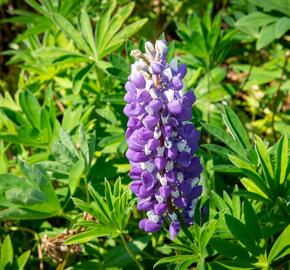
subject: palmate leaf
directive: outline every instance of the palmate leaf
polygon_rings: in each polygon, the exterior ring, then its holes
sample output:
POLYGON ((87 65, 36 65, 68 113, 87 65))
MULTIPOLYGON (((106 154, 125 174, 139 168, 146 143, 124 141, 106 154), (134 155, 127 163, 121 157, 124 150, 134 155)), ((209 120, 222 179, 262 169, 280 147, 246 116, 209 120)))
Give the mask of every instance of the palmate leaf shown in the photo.
POLYGON ((275 27, 275 35, 276 39, 281 38, 290 28, 290 18, 286 17, 282 17, 284 18, 281 18, 276 22, 275 27))
POLYGON ((259 50, 264 47, 271 43, 271 42, 275 40, 275 24, 270 24, 270 25, 263 27, 259 34, 258 39, 256 45, 256 49, 259 50))
MULTIPOLYGON (((9 108, 3 108, 2 111, 9 120, 15 126, 15 130, 9 128, 10 132, 0 134, 1 139, 12 143, 19 144, 29 145, 34 147, 45 148, 49 145, 54 137, 55 132, 57 128, 56 122, 57 122, 54 106, 55 106, 53 102, 49 101, 51 97, 51 91, 47 91, 42 107, 39 103, 37 99, 30 90, 26 89, 21 91, 19 97, 20 108, 15 108, 15 111, 9 108)), ((5 124, 9 127, 9 124, 5 124)))
POLYGON ((40 22, 36 24, 36 25, 29 28, 25 31, 17 36, 17 37, 14 41, 15 43, 19 43, 24 40, 36 35, 37 35, 46 31, 51 27, 51 22, 47 19, 43 19, 43 22, 40 22))
POLYGON ((79 226, 85 226, 88 231, 75 235, 68 239, 68 243, 80 241, 85 242, 89 241, 95 237, 104 236, 109 236, 116 237, 123 233, 131 215, 132 205, 136 201, 131 199, 131 193, 128 187, 123 187, 119 178, 115 183, 113 190, 107 180, 105 180, 105 196, 101 196, 90 184, 88 188, 93 200, 89 203, 73 197, 74 204, 83 211, 88 213, 95 217, 99 222, 99 223, 83 221, 78 223, 79 226))
MULTIPOLYGON (((132 12, 135 5, 133 2, 119 8, 117 12, 112 16, 106 32, 102 35, 103 39, 96 41, 100 44, 98 48, 99 49, 98 53, 101 54, 105 49, 108 45, 110 41, 116 34, 121 28, 125 21, 130 15, 132 12)), ((100 31, 105 31, 102 29, 100 29, 100 31)))
POLYGON ((116 1, 113 1, 108 7, 102 15, 97 25, 96 30, 95 37, 97 48, 98 59, 101 60, 105 56, 118 48, 130 37, 140 30, 147 21, 147 19, 142 19, 135 22, 129 25, 125 26, 121 29, 125 21, 130 15, 132 12, 134 7, 134 3, 130 3, 124 6, 119 8, 117 12, 113 15, 116 5, 116 1))
POLYGON ((112 38, 110 42, 104 50, 99 55, 99 59, 103 58, 106 54, 107 55, 118 48, 130 37, 136 33, 144 26, 148 19, 146 18, 145 18, 131 24, 125 27, 117 34, 112 38))
POLYGON ((232 242, 221 238, 213 238, 210 240, 210 244, 214 249, 227 258, 231 259, 235 257, 247 259, 249 255, 246 249, 245 249, 240 245, 237 243, 232 242))
POLYGON ((22 161, 20 167, 24 177, 24 179, 11 174, 4 174, 0 175, 0 217, 8 219, 37 219, 51 217, 60 214, 61 210, 60 204, 47 175, 43 168, 39 164, 32 167, 22 161))
POLYGON ((79 24, 82 34, 84 38, 88 44, 90 48, 94 54, 95 55, 97 54, 95 41, 94 39, 93 32, 89 17, 86 11, 85 10, 81 10, 80 16, 79 19, 79 24))
POLYGON ((91 50, 89 46, 87 44, 82 37, 81 33, 77 31, 77 30, 68 19, 67 19, 61 15, 56 13, 52 14, 52 19, 59 28, 62 31, 71 39, 72 39, 78 48, 83 51, 90 55, 91 54, 91 50))
POLYGON ((95 39, 97 48, 97 52, 100 52, 103 45, 102 44, 106 34, 108 30, 108 28, 110 24, 111 16, 116 7, 117 3, 116 1, 112 1, 107 7, 102 14, 97 24, 95 32, 95 39))
POLYGON ((277 19, 277 17, 272 16, 262 12, 253 12, 248 15, 244 16, 235 23, 235 26, 239 28, 259 28, 259 27, 267 25, 276 21, 277 19))
POLYGON ((261 254, 258 246, 252 233, 247 227, 247 226, 237 219, 231 216, 226 214, 225 217, 226 223, 229 229, 235 238, 253 254, 257 256, 257 255, 261 254))

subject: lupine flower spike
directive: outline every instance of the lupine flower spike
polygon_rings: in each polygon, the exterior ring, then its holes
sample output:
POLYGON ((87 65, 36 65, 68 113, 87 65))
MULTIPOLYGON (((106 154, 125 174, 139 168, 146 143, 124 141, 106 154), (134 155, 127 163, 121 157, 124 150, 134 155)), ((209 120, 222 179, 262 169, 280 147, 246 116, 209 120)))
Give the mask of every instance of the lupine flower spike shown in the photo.
POLYGON ((172 60, 170 64, 166 62, 167 46, 165 40, 157 40, 154 47, 150 41, 145 43, 145 53, 135 49, 131 54, 136 60, 131 69, 131 73, 125 86, 126 92, 124 99, 127 103, 123 111, 128 117, 128 128, 126 132, 126 137, 128 145, 126 156, 129 160, 131 165, 130 176, 133 180, 131 188, 138 198, 138 210, 147 212, 147 218, 141 220, 138 226, 146 232, 155 232, 160 230, 164 221, 167 217, 170 222, 169 232, 171 240, 176 237, 180 229, 180 222, 176 213, 179 211, 187 226, 193 225, 193 218, 196 202, 202 192, 202 186, 198 185, 202 168, 198 157, 194 155, 197 149, 200 135, 191 122, 192 114, 192 105, 195 100, 195 94, 191 91, 184 93, 182 80, 187 72, 186 64, 177 65, 176 59, 172 60))

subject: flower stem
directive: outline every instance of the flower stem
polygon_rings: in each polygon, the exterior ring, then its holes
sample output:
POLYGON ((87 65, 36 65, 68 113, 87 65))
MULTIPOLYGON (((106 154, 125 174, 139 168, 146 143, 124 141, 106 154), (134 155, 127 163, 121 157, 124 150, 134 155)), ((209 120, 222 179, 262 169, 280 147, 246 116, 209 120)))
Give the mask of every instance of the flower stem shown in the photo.
POLYGON ((132 252, 129 247, 123 235, 124 234, 120 234, 120 237, 125 248, 128 254, 136 264, 140 270, 145 270, 138 260, 137 260, 132 252))

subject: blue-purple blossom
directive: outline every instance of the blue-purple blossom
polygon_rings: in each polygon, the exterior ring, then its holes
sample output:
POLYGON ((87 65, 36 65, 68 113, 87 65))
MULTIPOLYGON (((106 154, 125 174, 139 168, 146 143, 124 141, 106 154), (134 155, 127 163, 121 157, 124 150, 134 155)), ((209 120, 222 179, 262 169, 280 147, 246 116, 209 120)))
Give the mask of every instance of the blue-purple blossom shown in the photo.
POLYGON ((125 86, 127 92, 124 98, 127 103, 123 111, 128 117, 128 128, 126 132, 128 147, 126 155, 130 162, 131 166, 130 176, 133 180, 131 188, 138 198, 138 210, 146 212, 147 218, 140 220, 139 227, 146 232, 154 232, 159 231, 165 219, 169 219, 170 223, 169 231, 171 240, 175 238, 180 229, 180 222, 176 213, 179 211, 185 222, 189 226, 193 224, 193 217, 196 203, 202 192, 202 186, 198 185, 202 169, 199 158, 195 156, 200 135, 191 122, 192 114, 192 105, 195 101, 195 96, 192 91, 184 92, 184 86, 182 80, 187 73, 186 64, 177 65, 176 59, 172 60, 170 64, 165 60, 168 49, 165 40, 157 40, 154 47, 151 42, 145 42, 145 54, 136 49, 132 54, 136 61, 131 68, 131 73, 125 86))

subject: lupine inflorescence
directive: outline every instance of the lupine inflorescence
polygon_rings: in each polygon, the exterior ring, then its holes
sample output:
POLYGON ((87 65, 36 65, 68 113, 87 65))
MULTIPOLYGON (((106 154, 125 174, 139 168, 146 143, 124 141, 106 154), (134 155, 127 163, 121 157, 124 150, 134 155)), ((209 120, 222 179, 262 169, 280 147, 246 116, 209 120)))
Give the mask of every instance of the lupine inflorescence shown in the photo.
POLYGON ((154 232, 159 231, 166 217, 170 222, 169 231, 171 240, 175 238, 180 228, 177 212, 178 210, 188 226, 192 224, 196 201, 202 193, 202 186, 198 185, 200 174, 202 170, 199 159, 194 155, 198 147, 199 133, 191 122, 192 114, 192 105, 195 100, 195 94, 191 91, 184 93, 182 80, 187 72, 186 64, 177 65, 176 58, 169 64, 166 60, 168 48, 165 40, 156 40, 155 48, 151 42, 145 42, 145 54, 138 50, 131 51, 136 61, 131 68, 131 73, 125 86, 127 92, 124 98, 127 103, 123 112, 129 117, 126 135, 128 147, 126 155, 131 164, 130 176, 133 180, 131 187, 132 191, 136 194, 139 200, 137 206, 138 210, 147 212, 147 218, 140 220, 139 227, 147 232, 154 232))

